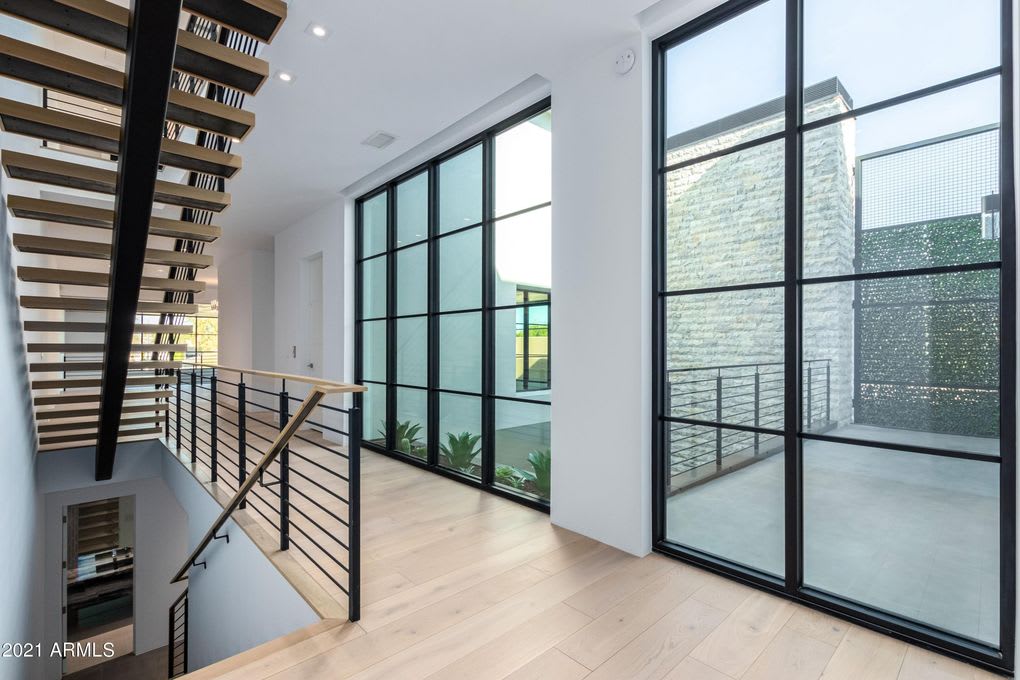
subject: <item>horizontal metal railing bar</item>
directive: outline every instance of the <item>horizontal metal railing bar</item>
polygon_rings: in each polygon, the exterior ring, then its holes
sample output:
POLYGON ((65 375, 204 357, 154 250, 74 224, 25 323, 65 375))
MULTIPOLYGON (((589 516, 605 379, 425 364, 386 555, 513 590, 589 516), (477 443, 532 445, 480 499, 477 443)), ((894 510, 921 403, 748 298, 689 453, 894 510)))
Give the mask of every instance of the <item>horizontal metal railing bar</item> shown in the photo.
POLYGON ((246 384, 246 391, 250 392, 254 392, 264 394, 271 396, 278 397, 280 393, 279 391, 271 391, 259 388, 254 386, 250 384, 246 384))
MULTIPOLYGON (((217 431, 219 435, 227 436, 233 439, 240 444, 241 439, 234 433, 220 426, 217 431)), ((223 418, 223 416, 219 416, 218 419, 219 420, 223 418)))
POLYGON ((297 470, 292 465, 290 472, 299 476, 320 489, 324 492, 334 497, 338 500, 344 503, 348 503, 347 499, 335 492, 329 489, 320 483, 297 470))
POLYGON ((254 510, 267 522, 276 530, 280 531, 280 526, 261 510, 260 510, 256 504, 249 501, 256 500, 262 503, 265 503, 268 507, 272 507, 270 503, 257 494, 253 492, 248 500, 248 507, 254 510))
MULTIPOLYGON (((329 515, 344 526, 349 528, 348 522, 313 498, 302 491, 297 487, 292 486, 290 490, 297 493, 321 511, 329 515)), ((349 506, 348 502, 344 501, 345 504, 349 506)))
MULTIPOLYGON (((226 405, 227 404, 218 403, 217 406, 218 409, 222 408, 232 413, 239 414, 239 410, 230 406, 226 405)), ((219 416, 222 418, 225 416, 219 416)))
MULTIPOLYGON (((297 512, 319 530, 333 541, 340 545, 343 550, 349 551, 348 545, 343 541, 334 535, 317 521, 308 515, 297 505, 292 504, 291 509, 297 512)), ((293 524, 297 527, 297 522, 293 524)))
MULTIPOLYGON (((673 369, 667 369, 666 373, 684 373, 702 370, 713 370, 735 368, 752 368, 762 366, 783 366, 786 364, 782 361, 777 361, 773 362, 763 362, 753 363, 733 364, 703 367, 696 367, 673 369)), ((821 358, 817 359, 806 359, 802 360, 802 364, 813 363, 824 363, 833 361, 829 358, 821 358)))
POLYGON ((348 408, 338 407, 327 404, 320 403, 317 407, 321 409, 343 414, 350 415, 350 409, 348 408))
POLYGON ((291 538, 290 541, 291 545, 299 551, 321 571, 323 575, 336 585, 345 595, 349 595, 349 591, 315 560, 298 542, 291 538))
POLYGON ((328 550, 325 548, 309 534, 297 523, 292 523, 290 527, 297 530, 317 548, 321 551, 332 561, 345 572, 348 571, 347 567, 328 550))
POLYGON ((335 455, 344 459, 348 459, 348 455, 340 451, 333 450, 326 445, 306 438, 299 435, 295 435, 295 438, 320 448, 323 450, 335 455))
MULTIPOLYGON (((312 376, 306 376, 253 369, 247 369, 214 364, 200 364, 192 362, 184 362, 196 369, 212 369, 216 371, 239 374, 241 376, 256 376, 293 382, 316 388, 323 393, 354 392, 364 392, 365 388, 359 385, 334 381, 312 376)), ((248 388, 253 389, 249 384, 248 388)))
MULTIPOLYGON (((697 371, 703 371, 717 373, 714 375, 708 375, 704 377, 678 381, 673 380, 669 381, 670 386, 675 386, 706 383, 707 382, 713 382, 720 378, 724 380, 753 380, 755 376, 765 376, 782 375, 784 372, 782 365, 776 370, 772 370, 751 372, 734 375, 721 375, 717 372, 724 369, 708 368, 704 368, 690 369, 690 372, 697 371)), ((675 371, 681 371, 688 372, 682 369, 671 369, 675 371)), ((734 368, 746 368, 744 367, 731 367, 734 368)))
POLYGON ((272 442, 273 440, 257 432, 250 429, 247 426, 241 429, 245 434, 249 434, 253 435, 266 442, 272 442))
POLYGON ((325 472, 345 482, 349 482, 349 479, 338 471, 333 470, 318 462, 301 454, 297 451, 291 450, 291 455, 295 457, 319 468, 325 472))
POLYGON ((310 425, 321 428, 328 431, 345 436, 349 436, 349 433, 333 427, 311 420, 305 421, 310 425))

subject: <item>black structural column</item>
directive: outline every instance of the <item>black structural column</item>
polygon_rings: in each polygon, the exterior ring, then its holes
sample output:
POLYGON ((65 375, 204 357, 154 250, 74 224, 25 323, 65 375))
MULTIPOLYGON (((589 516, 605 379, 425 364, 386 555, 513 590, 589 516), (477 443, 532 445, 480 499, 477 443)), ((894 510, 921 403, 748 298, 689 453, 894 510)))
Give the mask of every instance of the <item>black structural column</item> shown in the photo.
POLYGON ((118 174, 113 231, 100 409, 95 472, 97 480, 110 479, 112 473, 127 377, 129 359, 157 173, 182 0, 131 0, 118 174))

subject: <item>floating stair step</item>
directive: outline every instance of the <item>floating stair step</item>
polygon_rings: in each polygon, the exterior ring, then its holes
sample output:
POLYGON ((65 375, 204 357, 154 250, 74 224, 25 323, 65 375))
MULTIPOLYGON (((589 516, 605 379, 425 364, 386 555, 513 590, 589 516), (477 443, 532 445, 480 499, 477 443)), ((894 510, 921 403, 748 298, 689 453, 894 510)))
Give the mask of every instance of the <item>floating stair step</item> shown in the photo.
MULTIPOLYGON (((24 328, 25 332, 68 332, 101 333, 106 334, 106 325, 102 322, 78 322, 56 321, 24 321, 24 328)), ((189 334, 193 331, 193 327, 189 325, 155 324, 135 324, 134 333, 139 334, 189 334)))
POLYGON ((189 12, 200 15, 240 32, 255 38, 261 42, 268 43, 272 41, 287 15, 287 5, 282 0, 184 0, 183 6, 189 12))
MULTIPOLYGON (((95 372, 102 371, 104 366, 103 361, 71 361, 69 362, 37 362, 29 364, 29 372, 62 372, 66 373, 81 372, 95 372)), ((142 361, 128 363, 128 370, 175 370, 181 368, 181 362, 167 361, 142 361)))
MULTIPOLYGON (((101 388, 101 378, 62 378, 64 379, 38 380, 32 381, 31 386, 32 390, 53 389, 101 388)), ((137 377, 127 377, 127 386, 169 384, 171 380, 170 376, 141 376, 137 377)))
MULTIPOLYGON (((127 8, 102 0, 1 0, 0 11, 122 52, 126 51, 130 13, 127 8)), ((268 64, 264 61, 186 31, 178 30, 174 66, 177 70, 251 94, 256 93, 268 76, 268 64)))
MULTIPOLYGON (((78 422, 44 424, 38 426, 38 433, 61 432, 65 432, 81 430, 95 432, 98 428, 98 420, 91 420, 78 422)), ((132 427, 140 425, 149 425, 162 422, 163 418, 161 415, 143 417, 122 419, 120 423, 121 430, 126 427, 132 427)))
MULTIPOLYGON (((100 408, 86 408, 82 409, 41 409, 36 411, 35 416, 37 420, 54 420, 70 418, 98 417, 100 412, 100 408)), ((163 412, 169 410, 169 404, 165 403, 157 403, 149 405, 127 405, 122 408, 122 413, 132 413, 163 412)))
MULTIPOLYGON (((67 444, 74 443, 80 445, 96 444, 97 436, 91 433, 83 433, 81 434, 62 435, 41 437, 39 441, 41 447, 46 447, 58 444, 67 444)), ((157 435, 162 433, 162 427, 152 427, 148 428, 139 428, 127 430, 120 430, 118 437, 118 441, 124 441, 129 437, 133 437, 157 435)))
MULTIPOLYGON (((110 244, 16 233, 12 237, 13 244, 20 252, 92 259, 110 260, 112 247, 110 244)), ((213 259, 211 255, 147 248, 145 254, 145 263, 202 269, 213 265, 213 259)))
MULTIPOLYGON (((117 171, 73 163, 45 157, 4 150, 0 156, 0 160, 9 177, 63 187, 112 195, 116 193, 117 171)), ((189 208, 219 212, 230 205, 230 194, 160 180, 156 180, 154 201, 189 208)))
MULTIPOLYGON (((32 296, 20 296, 20 307, 27 309, 71 310, 76 311, 107 311, 108 299, 64 297, 32 296)), ((194 304, 187 304, 139 301, 137 310, 139 313, 196 314, 198 306, 194 304)))
MULTIPOLYGON (((82 97, 104 104, 121 107, 123 103, 123 86, 125 79, 123 72, 4 36, 0 36, 0 75, 28 82, 43 87, 82 97)), ((223 104, 201 96, 171 88, 166 115, 168 120, 235 138, 244 138, 255 124, 255 118, 252 113, 223 104)))
MULTIPOLYGON (((54 269, 20 266, 17 270, 17 275, 20 280, 28 282, 100 287, 109 287, 109 275, 104 273, 54 269)), ((199 281, 195 281, 154 277, 143 277, 141 283, 141 289, 148 290, 198 293, 206 290, 206 283, 199 281)))
MULTIPOLYGON (((50 352, 73 353, 101 353, 106 349, 102 343, 44 343, 40 342, 34 343, 29 342, 27 346, 27 353, 39 352, 43 353, 50 352)), ((167 352, 182 353, 187 350, 187 344, 132 344, 130 352, 167 352)))
MULTIPOLYGON (((0 125, 4 130, 12 133, 114 154, 120 153, 120 126, 7 99, 0 98, 0 125)), ((161 163, 186 170, 226 177, 232 177, 241 167, 241 159, 236 155, 175 140, 163 139, 160 159, 161 163)))
MULTIPOLYGON (((15 217, 66 224, 107 229, 112 229, 115 215, 113 210, 44 199, 39 199, 9 194, 7 207, 15 217)), ((153 217, 150 221, 150 235, 210 242, 219 238, 223 232, 220 227, 164 218, 153 217)))
MULTIPOLYGON (((58 395, 43 395, 34 397, 33 402, 35 406, 50 406, 85 403, 98 403, 102 397, 99 393, 74 393, 58 395)), ((124 400, 170 399, 174 393, 169 390, 158 390, 138 391, 126 390, 124 396, 124 400)))

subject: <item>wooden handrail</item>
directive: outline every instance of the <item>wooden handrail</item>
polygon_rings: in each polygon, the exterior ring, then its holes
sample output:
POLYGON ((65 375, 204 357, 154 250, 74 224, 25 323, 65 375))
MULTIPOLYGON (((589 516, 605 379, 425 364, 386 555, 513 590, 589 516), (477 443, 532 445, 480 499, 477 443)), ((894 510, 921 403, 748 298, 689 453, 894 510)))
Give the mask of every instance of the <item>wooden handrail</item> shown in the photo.
POLYGON ((253 369, 245 369, 214 364, 203 364, 186 361, 182 364, 202 369, 214 369, 242 375, 250 375, 292 381, 319 387, 327 394, 340 393, 353 393, 364 392, 368 389, 361 385, 333 381, 311 376, 305 376, 253 369))
POLYGON ((314 385, 298 409, 290 418, 283 429, 278 433, 271 446, 258 463, 252 473, 240 487, 170 582, 175 584, 185 579, 191 567, 195 564, 202 553, 258 481, 261 476, 284 449, 317 405, 326 394, 342 391, 362 391, 354 389, 360 386, 335 383, 336 387, 314 385))

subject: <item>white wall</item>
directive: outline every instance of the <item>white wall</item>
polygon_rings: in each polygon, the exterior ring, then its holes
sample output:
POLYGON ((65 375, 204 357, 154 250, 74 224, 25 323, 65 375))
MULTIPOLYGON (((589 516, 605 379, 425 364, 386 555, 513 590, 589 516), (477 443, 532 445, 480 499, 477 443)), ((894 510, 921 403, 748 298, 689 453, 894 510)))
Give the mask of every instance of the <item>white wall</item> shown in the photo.
POLYGON ((274 369, 274 261, 272 252, 257 250, 242 252, 223 262, 218 262, 219 321, 218 342, 219 363, 223 365, 268 370, 274 369))
MULTIPOLYGON (((230 539, 213 541, 202 557, 208 567, 191 568, 188 579, 188 668, 193 671, 318 621, 318 616, 291 586, 254 543, 231 521, 224 528, 230 539)), ((178 500, 187 510, 187 550, 173 562, 174 571, 199 541, 223 509, 209 493, 177 459, 164 450, 162 461, 162 476, 178 500)))
MULTIPOLYGON (((186 515, 161 478, 161 462, 166 450, 158 440, 119 444, 112 479, 96 483, 94 475, 95 447, 87 447, 40 454, 37 467, 37 484, 45 505, 45 555, 37 565, 45 580, 45 596, 34 602, 36 608, 41 606, 45 619, 43 635, 38 638, 45 646, 62 640, 63 635, 61 614, 63 509, 69 505, 115 497, 135 496, 134 652, 140 654, 167 645, 167 609, 184 587, 169 584, 173 573, 187 555, 186 515)), ((60 659, 45 659, 45 678, 60 678, 60 659)))

